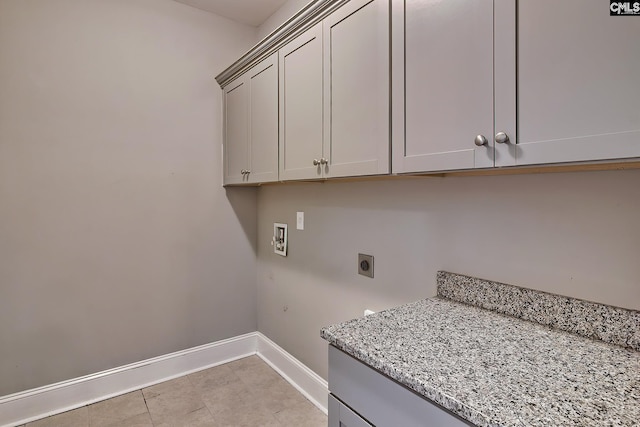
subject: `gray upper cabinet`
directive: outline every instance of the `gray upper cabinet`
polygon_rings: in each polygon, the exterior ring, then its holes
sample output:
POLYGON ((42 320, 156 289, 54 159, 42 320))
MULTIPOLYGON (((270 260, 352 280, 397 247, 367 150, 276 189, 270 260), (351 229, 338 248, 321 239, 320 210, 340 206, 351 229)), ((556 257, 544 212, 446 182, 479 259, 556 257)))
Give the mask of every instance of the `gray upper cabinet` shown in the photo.
POLYGON ((260 183, 278 181, 278 54, 274 53, 256 66, 249 70, 247 77, 249 85, 249 158, 248 179, 250 183, 260 183))
POLYGON ((371 175, 389 173, 389 0, 351 0, 280 49, 280 179, 287 180, 371 175))
POLYGON ((327 163, 323 166, 325 177, 363 176, 389 173, 389 153, 390 149, 389 128, 390 114, 389 84, 389 0, 352 0, 323 20, 324 54, 324 114, 323 157, 327 163))
POLYGON ((288 43, 280 49, 280 134, 279 144, 280 154, 280 180, 306 179, 322 177, 322 168, 325 164, 322 154, 323 130, 323 78, 322 55, 322 23, 318 23, 288 43))
POLYGON ((582 161, 623 159, 640 156, 640 18, 631 16, 621 17, 609 16, 608 3, 597 0, 519 0, 517 10, 517 110, 518 114, 517 133, 517 144, 505 147, 505 155, 511 148, 519 165, 582 161))
POLYGON ((545 164, 623 160, 640 157, 640 47, 640 18, 610 16, 608 7, 599 0, 315 0, 216 78, 224 90, 225 128, 224 183, 231 184, 373 175, 448 171, 545 164))
POLYGON ((248 166, 248 146, 249 142, 248 133, 248 86, 242 77, 234 81, 224 88, 224 184, 231 184, 244 183, 246 176, 246 170, 248 166))
POLYGON ((493 76, 494 65, 493 50, 494 39, 493 35, 494 9, 493 0, 447 0, 418 0, 409 2, 393 1, 393 107, 394 111, 393 172, 399 173, 492 167, 494 163, 493 138, 494 111, 493 76), (476 136, 487 141, 483 145, 475 145, 476 136))
POLYGON ((224 184, 229 184, 273 182, 278 181, 278 53, 273 53, 227 86, 224 91, 225 136, 224 141, 224 184))
POLYGON ((640 86, 635 81, 640 73, 640 20, 632 17, 611 17, 607 5, 598 0, 451 0, 444 2, 433 0, 417 0, 409 2, 393 1, 393 172, 402 173, 622 159, 640 157, 640 86))

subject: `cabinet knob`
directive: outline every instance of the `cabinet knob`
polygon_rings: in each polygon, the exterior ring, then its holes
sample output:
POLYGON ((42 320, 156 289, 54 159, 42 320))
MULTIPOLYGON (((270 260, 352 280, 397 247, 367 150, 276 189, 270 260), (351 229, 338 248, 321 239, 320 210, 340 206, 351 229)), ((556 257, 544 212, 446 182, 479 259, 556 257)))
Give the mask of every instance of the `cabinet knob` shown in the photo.
POLYGON ((328 164, 328 160, 324 158, 321 158, 320 160, 320 164, 323 165, 324 165, 328 164))
POLYGON ((474 140, 476 146, 483 146, 488 144, 488 141, 485 136, 481 135, 477 135, 474 140))
POLYGON ((500 132, 495 135, 495 140, 496 142, 501 144, 508 143, 510 142, 509 138, 507 134, 503 132, 500 132))
POLYGON ((241 174, 244 174, 242 175, 246 174, 246 170, 244 169, 243 169, 241 170, 241 174))
POLYGON ((252 172, 249 170, 245 170, 245 174, 249 174, 252 172))
POLYGON ((322 164, 321 161, 322 160, 314 159, 313 160, 313 164, 314 166, 318 166, 318 165, 322 164))

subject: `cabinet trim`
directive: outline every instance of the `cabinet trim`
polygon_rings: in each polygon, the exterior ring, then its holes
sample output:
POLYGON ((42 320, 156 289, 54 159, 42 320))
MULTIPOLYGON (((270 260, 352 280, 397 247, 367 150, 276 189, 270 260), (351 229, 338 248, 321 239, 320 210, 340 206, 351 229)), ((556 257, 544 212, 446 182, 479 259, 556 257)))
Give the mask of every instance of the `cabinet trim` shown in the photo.
POLYGON ((274 31, 259 42, 239 59, 215 77, 219 85, 223 88, 230 82, 246 71, 253 65, 277 50, 289 41, 349 1, 350 0, 316 0, 309 3, 274 31))

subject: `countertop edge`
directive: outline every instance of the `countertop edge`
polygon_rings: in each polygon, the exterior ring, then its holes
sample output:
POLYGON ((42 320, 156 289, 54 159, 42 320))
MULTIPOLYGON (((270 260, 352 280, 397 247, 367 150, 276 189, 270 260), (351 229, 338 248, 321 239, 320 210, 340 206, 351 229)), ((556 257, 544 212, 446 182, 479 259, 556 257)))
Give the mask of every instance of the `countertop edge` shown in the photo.
POLYGON ((420 384, 421 387, 411 387, 415 380, 407 375, 404 375, 396 369, 392 369, 395 376, 385 372, 385 367, 388 372, 389 367, 386 367, 383 362, 356 350, 330 333, 327 327, 321 329, 320 336, 338 349, 342 351, 364 364, 372 368, 382 375, 391 379, 404 387, 433 402, 450 412, 479 427, 500 427, 500 425, 493 422, 484 414, 480 411, 475 409, 427 384, 420 384))

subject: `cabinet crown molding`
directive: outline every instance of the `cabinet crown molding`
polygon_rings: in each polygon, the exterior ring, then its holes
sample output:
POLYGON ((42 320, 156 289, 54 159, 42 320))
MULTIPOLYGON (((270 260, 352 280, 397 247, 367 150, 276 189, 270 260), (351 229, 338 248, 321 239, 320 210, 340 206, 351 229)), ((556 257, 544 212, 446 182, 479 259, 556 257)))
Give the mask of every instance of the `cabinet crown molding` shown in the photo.
POLYGON ((348 0, 312 0, 309 3, 258 43, 241 57, 227 68, 215 77, 218 84, 223 88, 253 65, 269 55, 278 49, 296 35, 300 33, 326 16, 339 7, 348 2, 348 0))

